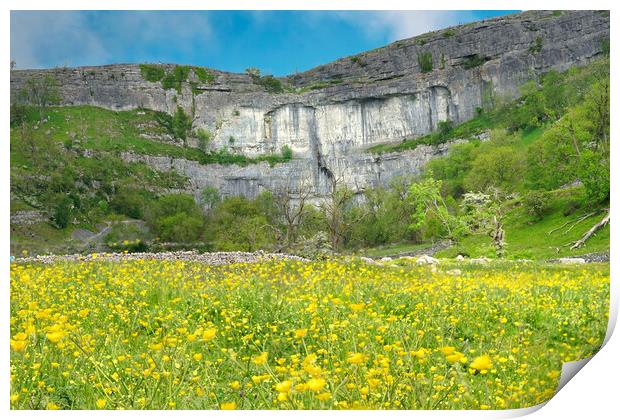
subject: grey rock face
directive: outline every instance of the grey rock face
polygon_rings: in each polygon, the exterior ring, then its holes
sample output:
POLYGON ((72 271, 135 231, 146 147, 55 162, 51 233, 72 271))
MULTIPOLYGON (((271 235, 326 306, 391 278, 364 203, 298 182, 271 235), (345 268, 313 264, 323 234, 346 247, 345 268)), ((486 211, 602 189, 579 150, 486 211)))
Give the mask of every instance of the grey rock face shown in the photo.
POLYGON ((319 195, 327 190, 330 176, 341 175, 348 185, 357 189, 384 183, 395 176, 416 173, 429 158, 446 150, 420 146, 415 151, 375 156, 363 152, 366 148, 378 143, 393 142, 426 134, 436 129, 441 121, 463 122, 475 116, 477 109, 499 99, 510 99, 518 96, 518 87, 535 76, 553 69, 561 71, 573 66, 586 64, 602 52, 602 41, 609 38, 609 13, 594 11, 534 11, 487 20, 422 35, 280 79, 291 93, 270 94, 246 75, 209 70, 215 77, 212 84, 193 88, 186 82, 178 93, 175 89, 164 90, 160 84, 144 81, 138 65, 116 65, 47 70, 11 71, 11 91, 13 96, 29 77, 50 72, 60 81, 63 105, 89 104, 115 110, 146 108, 173 113, 178 105, 195 116, 195 127, 207 130, 213 134, 212 148, 230 147, 237 152, 252 156, 264 153, 279 153, 284 145, 292 148, 295 160, 272 168, 265 164, 244 167, 213 165, 203 166, 193 162, 163 157, 127 156, 128 160, 142 160, 161 170, 175 169, 191 178, 196 189, 209 184, 220 188, 223 194, 240 194, 252 196, 282 179, 308 177, 319 195), (421 72, 420 56, 431 54, 432 71, 421 72))

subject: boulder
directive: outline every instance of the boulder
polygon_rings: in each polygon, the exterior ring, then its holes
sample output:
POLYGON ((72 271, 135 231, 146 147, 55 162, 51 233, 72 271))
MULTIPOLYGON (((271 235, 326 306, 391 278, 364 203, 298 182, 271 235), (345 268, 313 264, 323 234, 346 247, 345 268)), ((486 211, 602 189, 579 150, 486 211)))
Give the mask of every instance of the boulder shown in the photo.
POLYGON ((461 262, 462 260, 463 262, 465 258, 464 256, 459 254, 455 259, 455 260, 461 262))
POLYGON ((559 258, 557 261, 561 264, 585 264, 586 262, 587 261, 583 258, 566 257, 564 258, 559 258))
POLYGON ((484 265, 489 263, 491 261, 489 258, 485 257, 482 257, 478 258, 470 259, 469 262, 473 264, 480 264, 484 265))
POLYGON ((439 260, 433 257, 426 255, 421 255, 421 256, 417 258, 416 263, 418 265, 434 265, 439 263, 439 260))

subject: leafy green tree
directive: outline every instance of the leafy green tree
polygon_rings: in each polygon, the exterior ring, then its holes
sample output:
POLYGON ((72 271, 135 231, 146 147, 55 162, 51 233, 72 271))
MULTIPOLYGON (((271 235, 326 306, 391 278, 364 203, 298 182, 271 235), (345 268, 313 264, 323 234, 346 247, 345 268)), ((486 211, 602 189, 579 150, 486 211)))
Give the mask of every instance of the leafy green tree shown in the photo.
POLYGON ((494 246, 498 257, 504 256, 506 243, 505 240, 505 232, 503 228, 506 211, 506 200, 510 197, 498 188, 491 187, 487 189, 486 193, 476 192, 478 193, 471 192, 464 195, 461 203, 462 209, 468 223, 469 229, 473 232, 484 233, 491 237, 494 246))
POLYGON ((450 240, 456 242, 466 233, 466 225, 462 219, 456 215, 451 214, 441 194, 442 184, 441 180, 435 180, 432 176, 418 182, 412 183, 409 188, 408 199, 413 207, 413 212, 411 215, 411 229, 420 229, 430 216, 436 218, 445 230, 445 238, 450 240))
POLYGON ((33 106, 37 109, 40 123, 44 118, 44 113, 48 106, 60 102, 60 96, 58 86, 58 82, 52 75, 46 75, 44 76, 34 76, 28 79, 18 93, 18 98, 20 102, 29 104, 33 106))
POLYGON ((172 215, 163 217, 157 220, 156 227, 160 238, 165 241, 176 242, 193 242, 199 239, 201 235, 204 223, 202 217, 190 215, 184 212, 180 212, 172 215))

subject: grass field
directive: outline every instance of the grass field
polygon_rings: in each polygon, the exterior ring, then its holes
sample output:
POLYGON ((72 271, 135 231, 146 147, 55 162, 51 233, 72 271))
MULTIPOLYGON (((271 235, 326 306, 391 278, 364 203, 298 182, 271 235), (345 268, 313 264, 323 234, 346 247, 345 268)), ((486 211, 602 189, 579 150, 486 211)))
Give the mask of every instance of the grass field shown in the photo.
POLYGON ((49 265, 11 264, 11 407, 15 409, 290 409, 365 408, 406 409, 497 409, 527 407, 549 399, 557 387, 562 362, 591 356, 601 345, 608 321, 609 267, 603 264, 570 267, 545 264, 500 263, 484 267, 460 264, 455 274, 456 265, 443 260, 437 271, 400 261, 398 266, 373 266, 355 260, 331 260, 311 263, 275 261, 214 267, 188 262, 157 261, 66 263, 49 265))

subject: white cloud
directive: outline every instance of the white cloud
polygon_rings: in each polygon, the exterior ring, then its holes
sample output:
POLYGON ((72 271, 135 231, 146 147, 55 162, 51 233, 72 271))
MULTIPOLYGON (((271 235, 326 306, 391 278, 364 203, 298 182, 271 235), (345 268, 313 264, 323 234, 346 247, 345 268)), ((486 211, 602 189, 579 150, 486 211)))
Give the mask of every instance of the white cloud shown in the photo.
POLYGON ((213 36, 207 13, 185 12, 155 12, 141 11, 113 12, 13 11, 11 15, 11 59, 16 61, 18 68, 38 68, 59 65, 75 66, 104 64, 121 61, 142 60, 154 54, 158 55, 163 51, 175 51, 192 52, 197 44, 212 42, 213 36))
POLYGON ((53 52, 57 65, 71 65, 75 56, 82 62, 105 60, 108 56, 106 49, 99 38, 89 29, 85 17, 79 13, 65 12, 33 12, 12 11, 10 33, 11 59, 16 61, 18 68, 36 68, 44 66, 47 60, 53 52))
POLYGON ((349 22, 354 24, 364 30, 367 35, 371 37, 381 36, 386 33, 390 41, 394 41, 415 36, 420 34, 463 23, 475 20, 475 16, 472 12, 464 11, 373 11, 371 12, 343 12, 339 15, 349 22))

